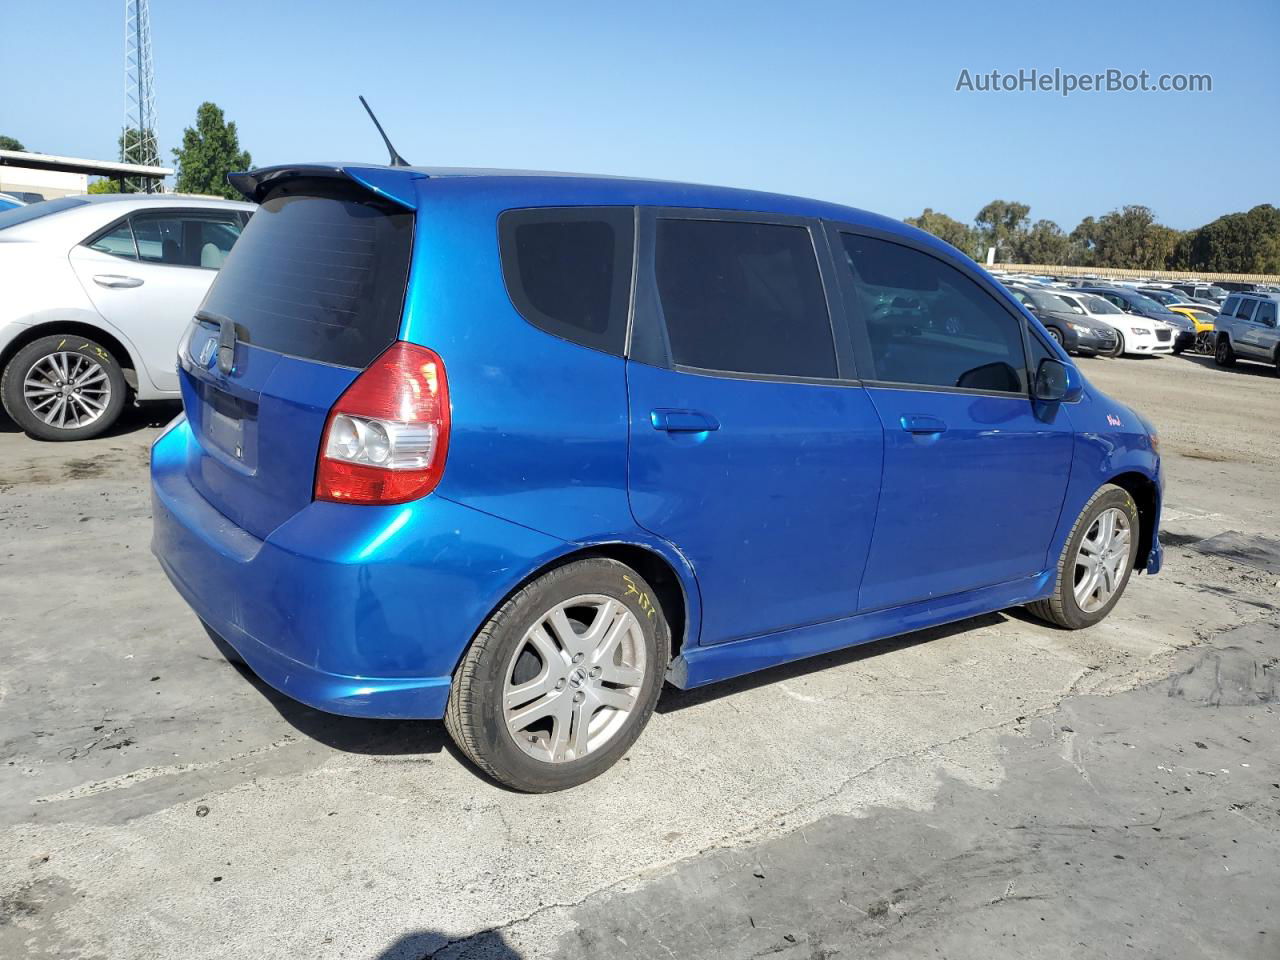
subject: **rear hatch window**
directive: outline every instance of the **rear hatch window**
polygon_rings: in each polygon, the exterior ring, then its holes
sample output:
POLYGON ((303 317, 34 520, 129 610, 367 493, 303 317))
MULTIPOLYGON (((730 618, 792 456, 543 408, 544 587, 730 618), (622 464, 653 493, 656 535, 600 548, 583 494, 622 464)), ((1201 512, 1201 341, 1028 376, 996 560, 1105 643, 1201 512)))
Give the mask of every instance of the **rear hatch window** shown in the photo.
POLYGON ((225 317, 235 322, 239 338, 255 347, 303 359, 362 369, 397 338, 410 258, 413 224, 413 213, 381 201, 368 192, 339 184, 293 181, 262 204, 223 267, 201 310, 208 319, 225 317))
POLYGON ((212 285, 182 353, 180 378, 184 403, 198 448, 188 457, 187 478, 209 503, 243 529, 261 539, 311 502, 319 444, 330 408, 360 372, 398 337, 409 268, 415 214, 352 184, 317 178, 294 178, 263 199, 212 285), (222 372, 217 364, 220 327, 233 321, 237 339, 232 370, 222 372))

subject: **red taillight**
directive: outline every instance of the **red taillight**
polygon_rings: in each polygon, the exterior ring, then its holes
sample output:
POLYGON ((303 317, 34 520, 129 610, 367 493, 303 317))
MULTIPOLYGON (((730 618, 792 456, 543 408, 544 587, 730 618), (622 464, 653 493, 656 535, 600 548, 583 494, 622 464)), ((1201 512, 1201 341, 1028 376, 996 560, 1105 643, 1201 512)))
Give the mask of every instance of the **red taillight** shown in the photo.
POLYGON ((378 357, 343 393, 329 413, 321 443, 314 494, 317 500, 365 504, 392 504, 417 499, 431 492, 441 480, 447 451, 450 425, 450 405, 444 365, 437 354, 426 348, 398 340, 378 357))

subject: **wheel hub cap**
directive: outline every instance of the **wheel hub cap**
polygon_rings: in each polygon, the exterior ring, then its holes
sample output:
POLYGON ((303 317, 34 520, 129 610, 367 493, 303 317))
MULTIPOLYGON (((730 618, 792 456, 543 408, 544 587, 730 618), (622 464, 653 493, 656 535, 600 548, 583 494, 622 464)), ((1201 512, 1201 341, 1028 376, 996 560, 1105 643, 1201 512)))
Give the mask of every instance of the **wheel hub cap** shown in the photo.
POLYGON ((102 365, 95 360, 79 352, 59 351, 38 359, 25 374, 23 385, 23 397, 29 411, 48 425, 64 429, 75 429, 94 423, 105 413, 111 400, 111 383, 102 365))
POLYGON ((1119 508, 1109 508, 1094 519, 1081 543, 1076 555, 1073 593, 1077 604, 1084 613, 1093 613, 1107 605, 1120 588, 1129 560, 1131 545, 1131 533, 1129 516, 1119 508))
POLYGON ((504 673, 503 714, 509 734, 523 752, 543 762, 559 763, 577 760, 602 747, 617 735, 638 703, 648 664, 642 626, 629 608, 615 598, 601 595, 583 595, 556 605, 536 619, 516 647, 504 673))

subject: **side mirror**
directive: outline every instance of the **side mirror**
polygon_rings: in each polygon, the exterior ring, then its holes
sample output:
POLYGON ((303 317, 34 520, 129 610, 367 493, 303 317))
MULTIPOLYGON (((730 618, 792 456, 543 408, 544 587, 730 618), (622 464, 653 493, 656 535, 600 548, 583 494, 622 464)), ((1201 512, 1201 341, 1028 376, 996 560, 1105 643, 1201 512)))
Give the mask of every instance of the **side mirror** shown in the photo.
POLYGON ((1076 402, 1083 392, 1083 385, 1079 373, 1075 367, 1051 358, 1045 358, 1040 362, 1035 378, 1033 394, 1036 400, 1047 402, 1076 402))

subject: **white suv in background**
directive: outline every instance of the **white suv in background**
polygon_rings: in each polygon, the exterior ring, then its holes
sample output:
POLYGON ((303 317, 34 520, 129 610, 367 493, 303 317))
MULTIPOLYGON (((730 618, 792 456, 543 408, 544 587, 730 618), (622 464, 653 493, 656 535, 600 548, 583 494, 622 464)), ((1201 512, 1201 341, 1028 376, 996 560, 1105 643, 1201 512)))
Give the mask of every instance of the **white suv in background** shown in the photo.
POLYGON ((177 344, 255 206, 247 203, 208 198, 165 195, 104 195, 62 198, 0 212, 0 394, 5 410, 28 435, 45 440, 73 440, 93 437, 110 428, 131 394, 138 402, 179 398, 175 361, 177 344))

